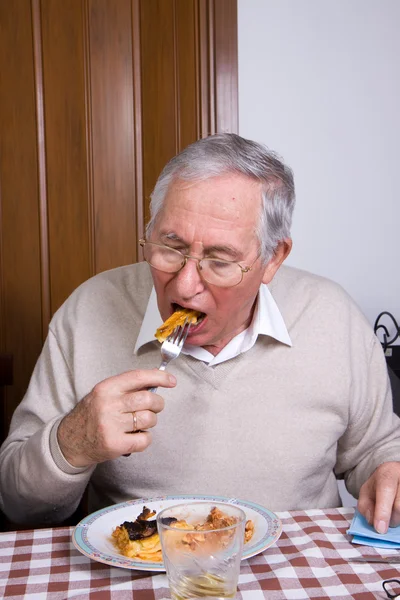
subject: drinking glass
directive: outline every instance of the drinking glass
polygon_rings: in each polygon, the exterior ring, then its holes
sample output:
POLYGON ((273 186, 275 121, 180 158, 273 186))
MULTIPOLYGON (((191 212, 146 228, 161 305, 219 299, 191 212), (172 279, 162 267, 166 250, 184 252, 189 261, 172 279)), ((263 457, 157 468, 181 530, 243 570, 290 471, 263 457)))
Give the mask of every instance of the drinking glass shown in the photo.
POLYGON ((244 542, 246 516, 243 510, 234 505, 216 502, 193 502, 173 506, 162 510, 157 516, 157 525, 162 547, 163 559, 173 600, 186 600, 200 598, 222 599, 235 597, 236 593, 244 542), (219 529, 202 529, 212 511, 220 511, 228 518, 218 521, 219 529))

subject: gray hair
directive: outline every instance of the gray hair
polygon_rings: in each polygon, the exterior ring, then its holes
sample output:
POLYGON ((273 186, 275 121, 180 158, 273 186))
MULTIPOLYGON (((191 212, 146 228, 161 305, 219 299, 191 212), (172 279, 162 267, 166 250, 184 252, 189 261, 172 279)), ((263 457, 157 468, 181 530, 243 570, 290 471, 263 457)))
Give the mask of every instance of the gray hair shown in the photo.
POLYGON ((160 175, 151 195, 150 210, 150 220, 146 229, 147 237, 151 234, 169 188, 172 183, 178 179, 189 181, 198 181, 231 173, 240 174, 261 182, 262 186, 260 219, 255 232, 259 240, 262 260, 267 263, 273 255, 280 241, 290 237, 290 231, 295 200, 295 190, 292 170, 282 162, 279 156, 263 145, 231 133, 220 133, 195 141, 167 163, 160 175))

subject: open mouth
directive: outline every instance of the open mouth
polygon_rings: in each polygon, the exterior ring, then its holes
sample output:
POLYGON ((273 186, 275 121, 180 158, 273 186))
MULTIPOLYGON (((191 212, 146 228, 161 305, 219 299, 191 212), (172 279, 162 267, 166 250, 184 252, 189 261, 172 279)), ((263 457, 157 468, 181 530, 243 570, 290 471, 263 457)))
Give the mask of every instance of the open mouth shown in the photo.
POLYGON ((158 327, 154 335, 157 340, 162 343, 179 327, 185 326, 186 322, 190 324, 186 330, 186 335, 190 336, 195 331, 197 332, 201 327, 207 315, 198 310, 182 306, 176 303, 172 303, 173 312, 160 327, 158 327))

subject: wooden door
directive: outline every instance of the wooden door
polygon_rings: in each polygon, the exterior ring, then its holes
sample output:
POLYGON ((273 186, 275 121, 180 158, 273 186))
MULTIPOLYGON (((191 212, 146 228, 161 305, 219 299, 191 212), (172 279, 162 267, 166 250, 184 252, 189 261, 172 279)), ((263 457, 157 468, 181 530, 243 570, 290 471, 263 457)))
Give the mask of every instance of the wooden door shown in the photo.
POLYGON ((8 420, 25 392, 31 373, 44 341, 52 314, 81 282, 101 271, 140 260, 138 243, 148 216, 148 199, 158 174, 168 159, 192 141, 218 131, 237 131, 237 0, 0 0, 0 352, 14 355, 14 384, 7 389, 6 414, 8 420))

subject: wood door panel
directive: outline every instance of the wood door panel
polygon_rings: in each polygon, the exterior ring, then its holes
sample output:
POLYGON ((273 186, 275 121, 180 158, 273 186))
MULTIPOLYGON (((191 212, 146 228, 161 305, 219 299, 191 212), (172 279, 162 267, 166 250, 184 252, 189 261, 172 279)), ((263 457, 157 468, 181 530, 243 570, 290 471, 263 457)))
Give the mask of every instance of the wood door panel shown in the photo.
POLYGON ((238 97, 237 93, 238 83, 238 74, 237 55, 238 51, 237 32, 237 7, 235 3, 230 0, 216 0, 214 3, 214 12, 215 30, 216 34, 214 40, 215 62, 215 86, 216 100, 215 104, 216 110, 216 132, 238 132, 238 97))
POLYGON ((84 36, 85 30, 84 7, 79 0, 64 2, 57 0, 41 0, 41 20, 44 98, 44 120, 46 156, 47 205, 51 302, 51 312, 55 311, 76 287, 92 275, 89 229, 88 158, 86 123, 85 57, 84 36))
POLYGON ((34 67, 31 6, 29 0, 17 0, 11 3, 0 2, 0 228, 0 261, 1 351, 14 355, 14 385, 7 389, 7 407, 8 420, 25 391, 34 365, 42 345, 41 272, 38 178, 34 67))
POLYGON ((137 261, 136 227, 133 117, 134 113, 133 93, 132 34, 131 26, 132 17, 130 0, 119 0, 113 3, 108 0, 89 0, 89 18, 91 117, 93 170, 94 217, 96 272, 137 261))
POLYGON ((23 395, 44 340, 51 315, 79 284, 97 272, 141 260, 138 243, 148 216, 149 196, 162 167, 177 152, 200 137, 219 131, 237 131, 237 79, 236 0, 0 0, 0 350, 14 357, 14 384, 8 390, 8 419, 23 395))
POLYGON ((175 0, 148 0, 141 3, 141 54, 142 76, 142 113, 143 141, 143 189, 145 205, 145 222, 149 219, 148 206, 148 200, 157 178, 164 165, 178 151, 177 110, 177 87, 175 63, 176 59, 175 30, 175 0))
POLYGON ((179 151, 200 137, 200 107, 199 86, 198 82, 199 74, 198 19, 198 3, 194 0, 177 0, 176 5, 176 65, 178 126, 177 131, 178 138, 177 143, 179 151))

